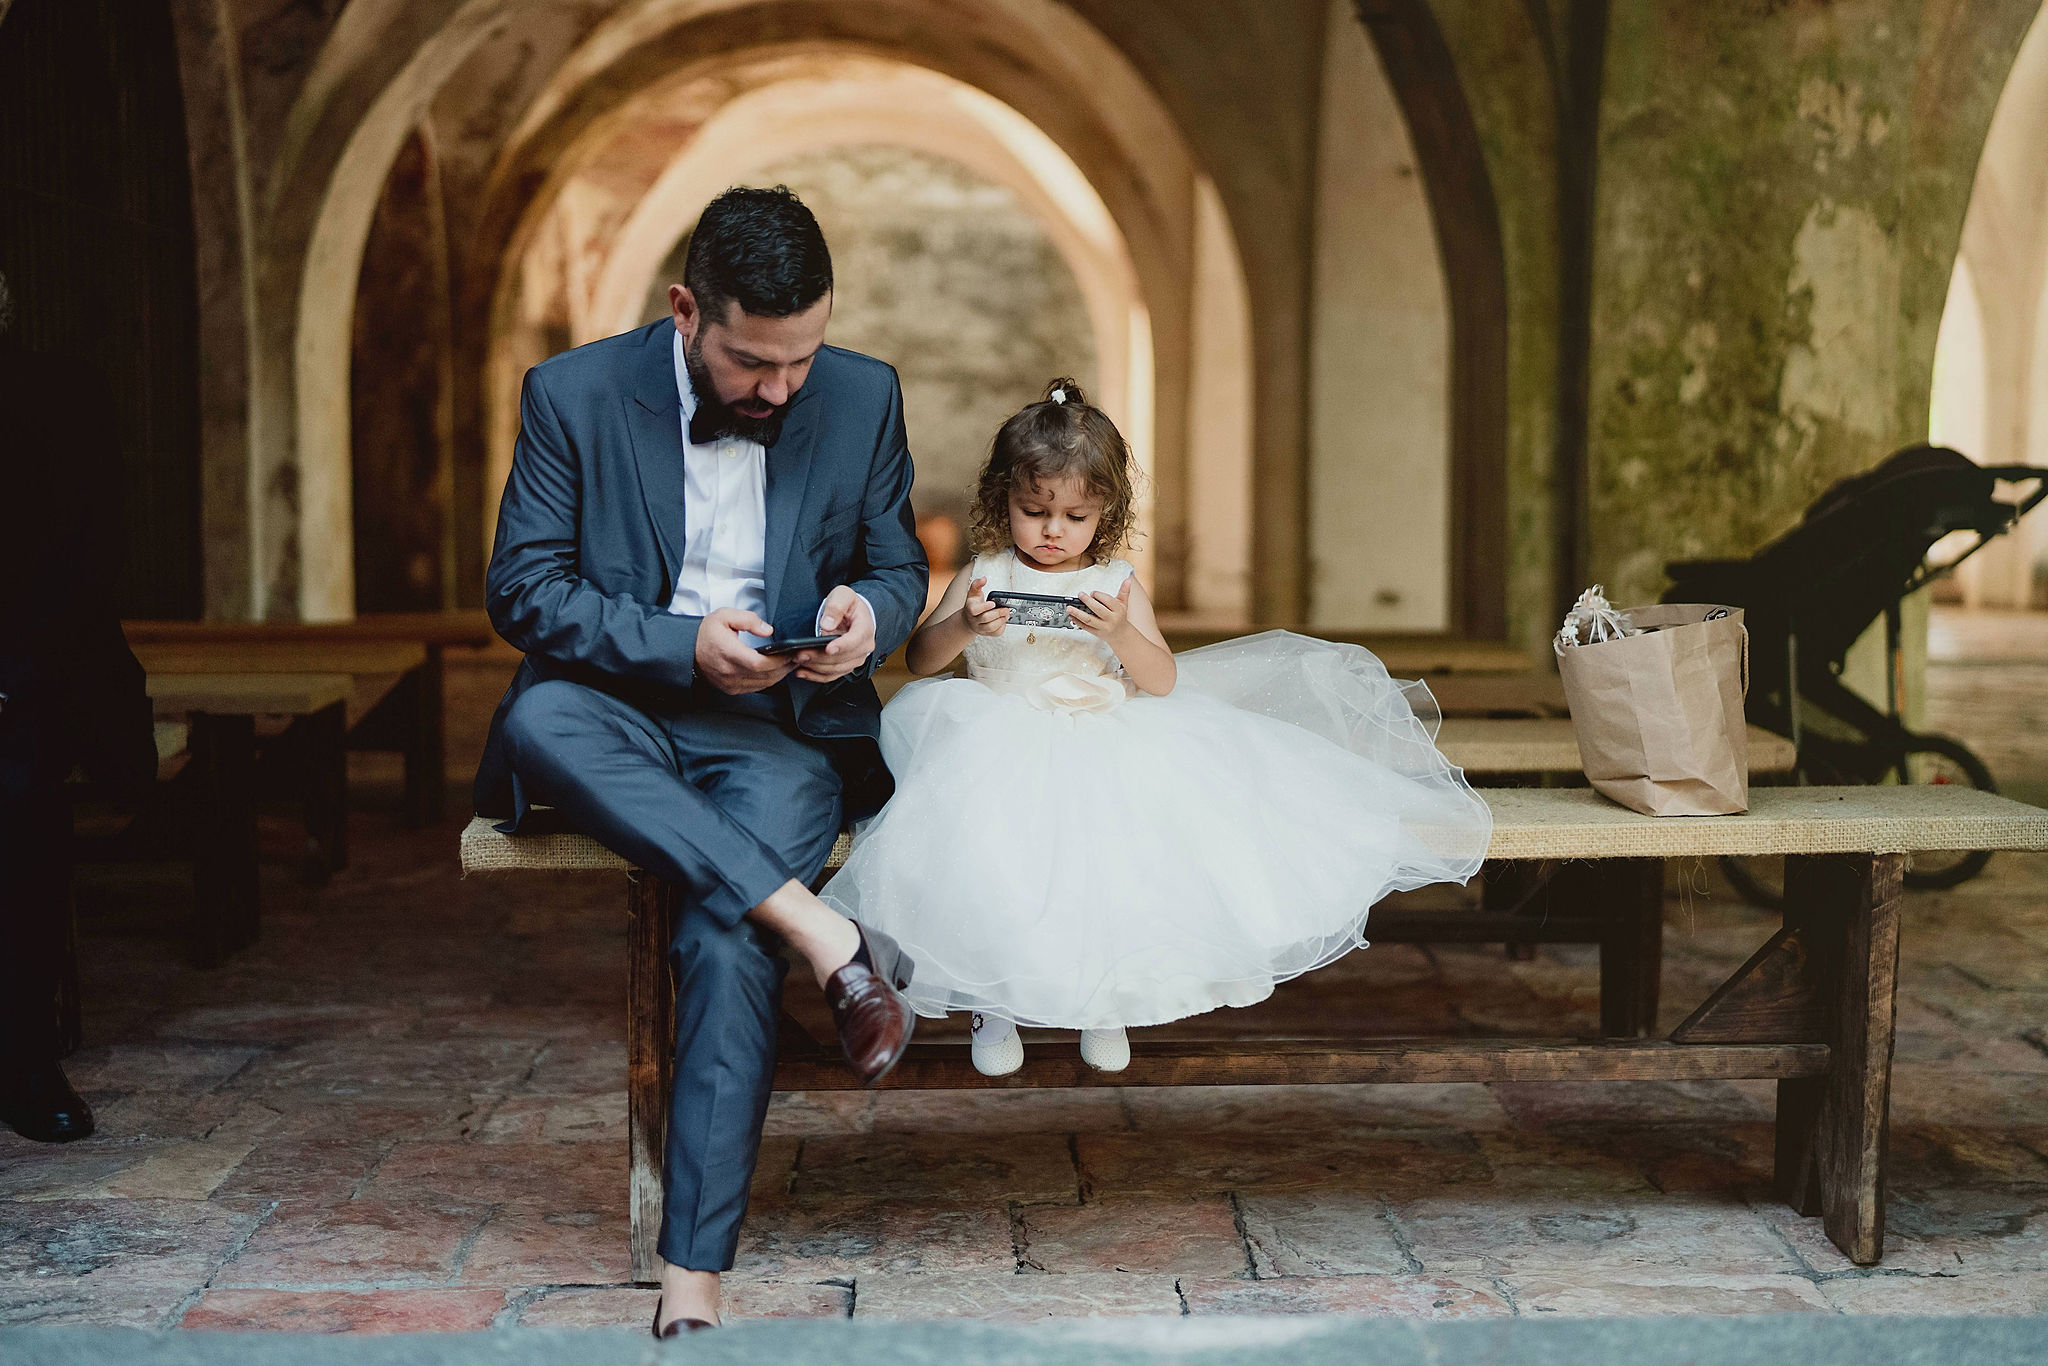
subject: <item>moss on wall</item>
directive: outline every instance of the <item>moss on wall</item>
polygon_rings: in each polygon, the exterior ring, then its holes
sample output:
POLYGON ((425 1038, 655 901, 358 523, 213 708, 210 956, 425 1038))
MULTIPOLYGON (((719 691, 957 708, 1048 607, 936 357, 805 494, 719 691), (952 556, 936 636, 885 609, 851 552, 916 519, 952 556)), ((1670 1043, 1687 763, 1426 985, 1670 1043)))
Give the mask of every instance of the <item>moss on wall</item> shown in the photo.
POLYGON ((1643 600, 1661 591, 1666 560, 1747 552, 1788 528, 1820 489, 1924 435, 1934 337, 1977 155, 1996 95, 2035 5, 2030 0, 1966 5, 1882 0, 1766 0, 1725 6, 1661 0, 1615 7, 1609 38, 1601 127, 1587 498, 1592 568, 1619 600, 1643 600))

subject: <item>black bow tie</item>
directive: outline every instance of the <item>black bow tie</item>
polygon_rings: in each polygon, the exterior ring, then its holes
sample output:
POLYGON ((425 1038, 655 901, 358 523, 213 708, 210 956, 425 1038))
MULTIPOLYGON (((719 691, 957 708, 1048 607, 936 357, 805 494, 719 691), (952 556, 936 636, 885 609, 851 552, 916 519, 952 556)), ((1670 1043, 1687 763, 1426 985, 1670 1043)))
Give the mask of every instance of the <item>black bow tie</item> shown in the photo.
POLYGON ((704 446, 731 434, 723 429, 719 419, 724 415, 708 404, 700 404, 690 418, 688 426, 689 441, 693 445, 704 446))

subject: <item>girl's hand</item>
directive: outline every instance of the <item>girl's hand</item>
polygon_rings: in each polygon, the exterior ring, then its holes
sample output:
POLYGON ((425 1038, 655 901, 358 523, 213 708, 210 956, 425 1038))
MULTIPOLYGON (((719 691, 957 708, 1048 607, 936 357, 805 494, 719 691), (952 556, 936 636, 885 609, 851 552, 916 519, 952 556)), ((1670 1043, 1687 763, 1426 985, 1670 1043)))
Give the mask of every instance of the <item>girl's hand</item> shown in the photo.
POLYGON ((1128 609, 1133 580, 1127 576, 1114 596, 1097 590, 1081 595, 1086 608, 1069 608, 1069 616, 1081 629, 1113 646, 1130 627, 1128 609))
POLYGON ((989 603, 981 594, 987 582, 984 576, 975 580, 969 585, 968 596, 962 610, 963 619, 975 634, 985 636, 1000 636, 1011 615, 1008 608, 989 603))

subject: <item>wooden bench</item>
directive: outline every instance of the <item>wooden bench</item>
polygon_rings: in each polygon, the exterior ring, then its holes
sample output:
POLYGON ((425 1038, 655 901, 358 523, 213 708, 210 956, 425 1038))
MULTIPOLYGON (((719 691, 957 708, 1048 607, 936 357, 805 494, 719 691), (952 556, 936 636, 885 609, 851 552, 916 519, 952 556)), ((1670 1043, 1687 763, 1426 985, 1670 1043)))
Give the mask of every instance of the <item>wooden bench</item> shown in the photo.
MULTIPOLYGON (((345 778, 342 745, 343 710, 352 685, 346 674, 180 673, 150 672, 145 683, 158 721, 184 725, 181 805, 192 843, 196 954, 201 966, 211 966, 256 939, 260 925, 256 822, 256 721, 261 716, 292 717, 305 725, 304 741, 321 759, 304 767, 308 858, 329 867, 345 856, 345 778)), ((165 743, 178 743, 178 736, 159 724, 160 773, 165 743)))
MULTIPOLYGON (((883 1085, 901 1088, 1140 1086, 1306 1083, 1777 1079, 1777 1193, 1802 1213, 1821 1215, 1827 1235, 1859 1265, 1878 1262, 1883 1244, 1885 1150, 1903 868, 1908 850, 2048 850, 2048 812, 1978 791, 1916 787, 1758 788, 1746 816, 1662 820, 1627 811, 1587 789, 1506 789, 1487 792, 1496 820, 1489 858, 1578 861, 1580 902, 1564 934, 1600 943, 1601 1038, 1337 1038, 1194 1042, 1136 1038, 1129 1070, 1109 1076, 1088 1071, 1071 1042, 1035 1046, 1018 1074, 992 1079, 974 1072, 963 1042, 918 1042, 883 1085), (1651 1001, 1661 964, 1663 860, 1764 852, 1788 856, 1784 926, 1669 1036, 1656 1039, 1651 1001)), ((672 1045, 673 989, 666 958, 676 911, 675 890, 579 835, 506 837, 480 817, 462 833, 465 872, 607 869, 629 874, 629 1115, 635 1279, 656 1279, 662 1149, 672 1045)), ((782 1091, 853 1088, 827 1030, 786 1021, 773 1084, 782 1091)), ((1376 942, 1411 933, 1444 938, 1423 921, 1454 920, 1459 913, 1410 912, 1406 924, 1377 913, 1367 930, 1376 942)))
MULTIPOLYGON (((1446 715, 1437 734, 1437 746, 1449 760, 1470 774, 1498 777, 1533 778, 1580 775, 1583 771, 1576 741, 1569 718, 1489 718, 1446 715)), ((1751 774, 1780 775, 1792 772, 1798 755, 1790 740, 1752 725, 1748 729, 1748 763, 1751 774)))
POLYGON ((399 751, 405 762, 404 812, 409 823, 428 824, 441 820, 445 791, 443 661, 447 647, 486 647, 498 638, 482 610, 373 614, 331 623, 129 620, 122 629, 145 669, 192 672, 304 672, 349 674, 354 681, 349 701, 349 748, 399 751))
MULTIPOLYGON (((1504 642, 1466 639, 1459 637, 1373 632, 1337 631, 1316 627, 1294 627, 1298 631, 1324 640, 1360 645, 1372 651, 1396 678, 1443 675, 1522 675, 1530 669, 1531 656, 1524 648, 1504 642)), ((1175 653, 1242 637, 1268 628, 1250 624, 1204 625, 1176 620, 1174 613, 1161 616, 1162 634, 1175 653)))

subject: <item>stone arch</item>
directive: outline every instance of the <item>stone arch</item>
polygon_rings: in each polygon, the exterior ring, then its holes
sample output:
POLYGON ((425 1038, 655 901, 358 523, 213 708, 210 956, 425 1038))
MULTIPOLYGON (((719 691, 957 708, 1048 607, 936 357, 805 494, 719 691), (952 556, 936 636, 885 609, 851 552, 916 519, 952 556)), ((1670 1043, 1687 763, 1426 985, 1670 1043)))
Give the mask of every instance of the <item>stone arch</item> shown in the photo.
MULTIPOLYGON (((1933 439, 1956 445, 1980 464, 2048 466, 2048 167, 2039 150, 2048 140, 2048 8, 2030 26, 1997 102, 1976 170, 1935 352, 1930 427, 1933 439)), ((2037 515, 1963 566, 1958 576, 1966 603, 2010 608, 2048 605, 2048 529, 2037 515)))
MULTIPOLYGON (((743 63, 720 62, 717 94, 737 88, 677 151, 605 236, 580 296, 569 300, 569 342, 578 344, 640 324, 649 283, 677 238, 714 193, 787 156, 868 142, 899 146, 952 161, 1013 192, 1045 231, 1078 283, 1088 310, 1099 374, 1096 392, 1130 437, 1144 467, 1153 468, 1150 319, 1127 244, 1108 210, 1075 165, 1036 127, 990 95, 922 67, 814 47, 764 50, 743 63)), ((509 467, 522 361, 535 348, 510 313, 533 293, 516 262, 501 276, 500 303, 491 333, 486 525, 492 520, 492 495, 509 467)), ((616 184, 630 173, 600 157, 568 177, 558 206, 573 200, 579 183, 616 184)), ((692 107, 705 74, 684 73, 664 91, 649 92, 647 106, 692 107)), ((628 140, 627 157, 645 157, 636 140, 628 140)))
MULTIPOLYGON (((1177 126, 1120 52, 1086 22, 1050 0, 894 0, 878 5, 649 0, 620 6, 596 26, 567 33, 566 53, 542 54, 552 79, 528 97, 523 115, 482 189, 483 204, 468 226, 472 251, 457 294, 457 335, 485 336, 494 304, 495 272, 477 265, 506 259, 533 202, 547 192, 551 166, 634 94, 686 59, 714 58, 778 40, 821 36, 948 74, 1018 108, 1080 164, 1131 242, 1160 356, 1186 351, 1191 326, 1189 290, 1196 170, 1177 126)), ((345 616, 351 609, 346 373, 354 275, 383 173, 431 101, 464 63, 543 8, 489 0, 359 0, 340 17, 292 112, 276 175, 258 196, 249 414, 251 548, 257 565, 256 610, 259 615, 345 616)), ((1181 451, 1188 419, 1185 363, 1158 367, 1154 439, 1162 451, 1181 451)), ((469 395, 469 422, 458 418, 456 435, 480 439, 481 381, 469 395)), ((1173 509, 1162 509, 1161 539, 1183 535, 1173 509)), ((482 374, 482 354, 458 357, 458 374, 482 374)), ((1162 484, 1176 488, 1184 471, 1161 469, 1162 484)))
MULTIPOLYGON (((1100 34, 1063 7, 1037 0, 937 4, 912 0, 844 7, 778 2, 743 7, 647 6, 593 34, 538 98, 495 168, 473 249, 478 264, 457 330, 470 337, 494 336, 506 323, 504 262, 517 260, 554 194, 623 122, 635 125, 650 93, 672 85, 683 72, 737 75, 764 53, 829 52, 914 67, 952 79, 1019 113, 1077 168, 1125 241, 1153 341, 1151 432, 1160 497, 1154 509, 1153 538, 1169 576, 1157 586, 1162 601, 1180 603, 1186 592, 1172 571, 1186 560, 1186 464, 1193 324, 1194 206, 1199 170, 1180 130, 1121 54, 1100 34), (659 28, 650 13, 681 19, 673 28, 659 28)), ((484 418, 490 399, 477 394, 476 444, 464 456, 481 464, 483 449, 504 440, 503 427, 484 418)), ((477 356, 474 367, 494 392, 508 384, 507 361, 477 356)), ((513 369, 534 358, 513 357, 513 369)), ((1248 467, 1234 476, 1248 484, 1248 467)))
POLYGON ((1401 112, 1428 207, 1448 309, 1448 364, 1450 455, 1450 629, 1455 633, 1494 640, 1507 636, 1509 286, 1502 221, 1478 128, 1449 47, 1427 0, 1357 0, 1356 6, 1401 112))
POLYGON ((353 613, 347 394, 353 300, 362 251, 384 178, 435 92, 502 20, 510 0, 358 0, 342 12, 293 107, 273 174, 248 209, 259 245, 253 253, 249 375, 249 537, 253 562, 252 609, 256 616, 295 616, 310 620, 345 618, 353 613))

